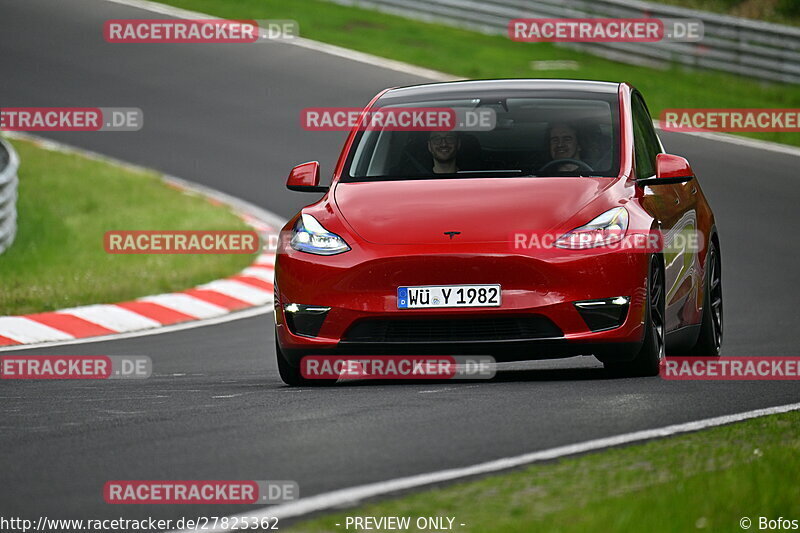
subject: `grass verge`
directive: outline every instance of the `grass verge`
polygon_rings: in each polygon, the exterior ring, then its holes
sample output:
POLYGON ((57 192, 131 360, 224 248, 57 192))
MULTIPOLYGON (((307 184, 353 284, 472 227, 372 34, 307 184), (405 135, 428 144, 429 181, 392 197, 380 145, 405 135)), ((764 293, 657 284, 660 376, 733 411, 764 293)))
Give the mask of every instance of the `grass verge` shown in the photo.
POLYGON ((650 531, 654 532, 719 531, 741 531, 740 520, 745 516, 752 521, 751 530, 759 530, 759 517, 800 519, 800 490, 796 481, 800 475, 800 412, 765 417, 685 435, 533 466, 510 473, 425 491, 296 524, 289 530, 297 532, 343 532, 348 516, 411 517, 410 533, 421 531, 412 525, 419 516, 454 517, 454 532, 515 532, 650 531))
POLYGON ((213 205, 201 197, 180 192, 167 186, 156 173, 140 173, 76 155, 47 150, 26 141, 11 141, 20 156, 18 213, 19 227, 14 245, 0 256, 0 315, 25 314, 87 304, 120 302, 142 296, 186 289, 195 285, 234 274, 252 262, 253 256, 245 255, 112 255, 104 252, 103 235, 110 230, 242 230, 251 229, 226 208, 213 205))
MULTIPOLYGON (((709 71, 688 71, 678 66, 663 71, 617 63, 594 56, 557 47, 550 43, 517 43, 503 36, 494 36, 446 26, 421 22, 364 9, 343 6, 319 0, 239 0, 235 3, 224 0, 161 0, 166 4, 232 19, 293 19, 299 22, 301 36, 469 78, 572 78, 630 82, 642 91, 655 118, 666 108, 698 107, 703 108, 800 108, 800 85, 771 84, 733 75, 709 71), (568 60, 578 62, 578 70, 533 71, 531 61, 568 60)), ((800 134, 793 132, 742 133, 745 136, 800 146, 800 134)))

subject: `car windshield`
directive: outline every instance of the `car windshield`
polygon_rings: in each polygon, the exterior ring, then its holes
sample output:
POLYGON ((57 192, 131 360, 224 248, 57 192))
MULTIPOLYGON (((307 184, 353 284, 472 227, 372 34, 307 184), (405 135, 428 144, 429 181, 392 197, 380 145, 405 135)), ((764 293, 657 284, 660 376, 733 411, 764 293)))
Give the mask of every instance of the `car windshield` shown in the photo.
POLYGON ((448 131, 434 121, 425 122, 427 129, 419 127, 420 123, 413 123, 414 131, 387 120, 359 131, 348 158, 348 170, 341 181, 369 181, 374 180, 495 177, 586 176, 616 177, 619 169, 618 106, 616 94, 583 93, 580 97, 505 95, 477 95, 473 97, 453 99, 441 98, 423 100, 377 103, 378 113, 397 114, 402 110, 418 112, 427 109, 452 110, 455 128, 448 131))

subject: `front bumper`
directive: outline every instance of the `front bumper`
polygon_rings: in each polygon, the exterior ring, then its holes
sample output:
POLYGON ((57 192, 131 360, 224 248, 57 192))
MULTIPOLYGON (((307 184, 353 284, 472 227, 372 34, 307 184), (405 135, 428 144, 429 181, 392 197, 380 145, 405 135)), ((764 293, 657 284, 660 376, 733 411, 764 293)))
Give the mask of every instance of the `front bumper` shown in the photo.
POLYGON ((283 249, 276 260, 276 334, 282 351, 291 364, 297 364, 302 355, 349 354, 373 355, 392 354, 468 355, 473 354, 491 355, 498 360, 524 360, 588 354, 624 360, 634 356, 642 341, 648 255, 622 250, 545 250, 527 254, 510 252, 506 243, 448 243, 444 245, 361 245, 346 253, 324 257, 283 249), (494 308, 397 309, 397 288, 401 286, 499 283, 502 287, 502 306, 494 308), (428 321, 435 327, 455 320, 480 326, 492 321, 504 324, 517 321, 527 321, 535 325, 504 338, 502 333, 482 337, 463 333, 458 336, 422 334, 405 337, 354 335, 353 331, 367 320, 410 326, 399 330, 421 331, 417 326, 428 321), (594 332, 574 304, 581 301, 620 297, 628 298, 627 311, 618 327, 594 332), (296 327, 288 327, 285 308, 289 303, 328 309, 313 335, 300 335, 296 327))

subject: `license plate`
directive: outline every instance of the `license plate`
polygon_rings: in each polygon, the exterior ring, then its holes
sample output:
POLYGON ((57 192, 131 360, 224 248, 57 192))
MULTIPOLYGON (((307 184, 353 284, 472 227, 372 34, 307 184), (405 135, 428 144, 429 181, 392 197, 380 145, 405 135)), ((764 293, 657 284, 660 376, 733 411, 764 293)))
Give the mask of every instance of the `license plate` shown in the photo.
POLYGON ((398 309, 454 307, 496 307, 501 305, 501 286, 497 283, 487 285, 456 285, 434 286, 419 286, 399 287, 397 293, 398 309))

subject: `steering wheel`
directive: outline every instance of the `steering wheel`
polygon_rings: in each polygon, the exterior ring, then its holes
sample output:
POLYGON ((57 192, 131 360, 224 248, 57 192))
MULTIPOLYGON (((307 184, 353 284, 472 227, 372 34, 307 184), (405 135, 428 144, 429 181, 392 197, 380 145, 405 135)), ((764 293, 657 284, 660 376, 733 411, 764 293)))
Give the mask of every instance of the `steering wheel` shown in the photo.
POLYGON ((538 174, 551 170, 551 167, 555 167, 562 164, 572 164, 577 165, 579 170, 582 170, 590 173, 594 173, 594 169, 584 162, 580 160, 576 159, 564 158, 566 159, 556 159, 549 162, 539 169, 538 174))

